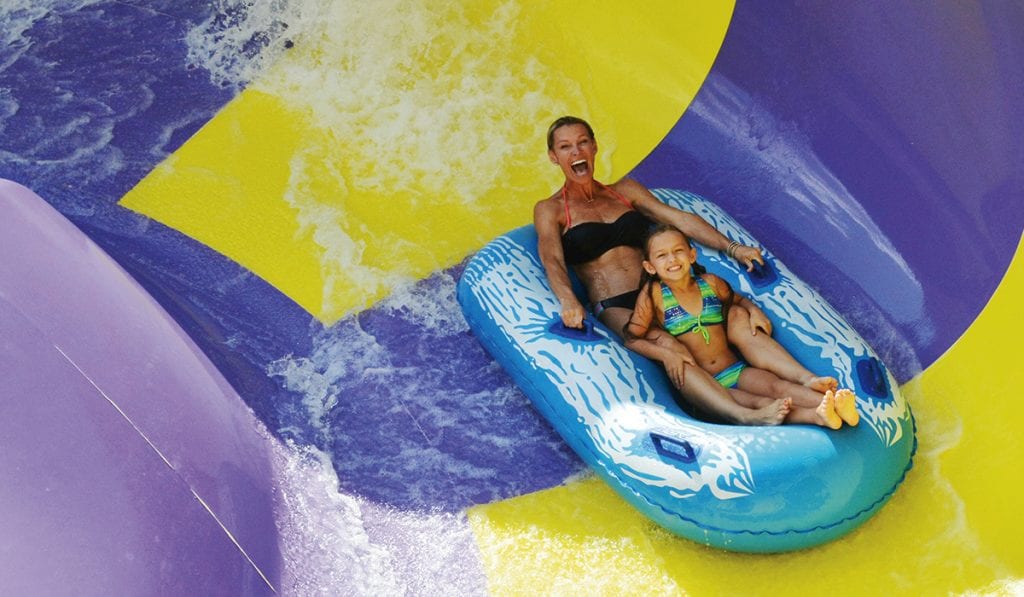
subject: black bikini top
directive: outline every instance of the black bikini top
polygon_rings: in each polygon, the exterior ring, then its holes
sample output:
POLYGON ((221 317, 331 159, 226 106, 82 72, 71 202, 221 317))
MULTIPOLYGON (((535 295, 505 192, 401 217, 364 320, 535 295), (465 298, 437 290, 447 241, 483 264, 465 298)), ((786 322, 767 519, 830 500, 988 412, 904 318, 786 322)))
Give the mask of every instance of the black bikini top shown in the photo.
POLYGON ((584 222, 572 228, 565 187, 562 191, 566 212, 566 222, 569 227, 562 236, 563 254, 568 265, 576 265, 595 260, 609 250, 621 246, 631 246, 639 249, 652 223, 647 217, 635 210, 625 198, 608 187, 602 187, 607 189, 630 209, 612 223, 596 222, 584 222))

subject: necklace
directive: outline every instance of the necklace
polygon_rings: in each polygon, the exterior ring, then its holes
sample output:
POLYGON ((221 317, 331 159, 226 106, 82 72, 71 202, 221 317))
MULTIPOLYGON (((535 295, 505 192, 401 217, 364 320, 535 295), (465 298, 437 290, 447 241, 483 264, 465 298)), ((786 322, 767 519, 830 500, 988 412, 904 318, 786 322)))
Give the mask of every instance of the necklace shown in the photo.
MULTIPOLYGON (((583 192, 584 197, 582 201, 587 204, 591 204, 595 201, 595 196, 592 188, 591 188, 589 194, 585 188, 583 192)), ((563 201, 568 202, 568 196, 567 185, 563 185, 562 189, 562 193, 563 201)))

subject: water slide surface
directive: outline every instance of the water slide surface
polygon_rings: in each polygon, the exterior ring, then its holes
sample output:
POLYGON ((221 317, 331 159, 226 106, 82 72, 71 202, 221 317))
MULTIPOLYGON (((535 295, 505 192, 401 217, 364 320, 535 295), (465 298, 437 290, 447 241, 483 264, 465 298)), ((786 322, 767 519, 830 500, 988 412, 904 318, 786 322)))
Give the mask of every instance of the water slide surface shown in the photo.
MULTIPOLYGON (((3 466, 20 480, 1 494, 5 504, 30 503, 32 492, 78 484, 81 498, 52 502, 80 526, 55 530, 52 511, 28 511, 4 538, 4 553, 46 553, 59 544, 75 564, 24 568, 8 557, 0 566, 0 587, 24 591, 58 578, 88 591, 101 563, 97 525, 116 525, 132 500, 115 500, 104 517, 86 517, 121 471, 152 471, 138 495, 147 508, 132 540, 152 547, 161 508, 194 532, 143 558, 109 562, 123 588, 151 585, 213 587, 203 565, 189 567, 192 584, 173 585, 152 571, 155 560, 185 567, 188 542, 205 535, 237 574, 239 592, 394 594, 563 592, 772 593, 1009 593, 1022 591, 1024 552, 1013 490, 1024 485, 1019 413, 998 399, 1015 389, 1024 275, 1020 246, 1024 220, 1023 8, 1016 4, 823 3, 794 6, 749 2, 683 9, 670 1, 628 10, 614 3, 536 7, 521 1, 432 7, 402 0, 374 3, 52 0, 9 3, 0 8, 0 175, 34 191, 108 254, 169 313, 160 350, 173 344, 192 355, 165 366, 201 370, 221 398, 202 407, 175 401, 216 444, 238 446, 245 475, 153 463, 154 454, 178 441, 184 462, 201 455, 152 399, 137 415, 155 421, 144 437, 105 410, 86 428, 53 395, 100 401, 96 388, 51 347, 55 336, 88 338, 87 326, 117 318, 118 302, 84 298, 94 321, 62 315, 70 303, 47 298, 30 318, 23 307, 45 291, 13 275, 16 249, 46 239, 4 228, 2 397, 19 417, 5 422, 3 466), (893 370, 915 412, 920 445, 914 469, 888 506, 852 535, 819 548, 780 557, 727 554, 695 545, 654 528, 586 470, 479 345, 455 305, 454 286, 465 257, 499 234, 530 221, 532 205, 561 183, 543 153, 546 124, 566 112, 588 118, 598 129, 600 180, 630 175, 649 186, 691 190, 715 200, 843 313, 893 370), (258 522, 247 535, 213 523, 219 485, 267 500, 238 518, 258 522)), ((5 185, 4 224, 12 227, 34 194, 5 185)), ((69 269, 92 254, 84 239, 65 253, 69 269)), ((64 281, 57 264, 37 268, 64 281)))

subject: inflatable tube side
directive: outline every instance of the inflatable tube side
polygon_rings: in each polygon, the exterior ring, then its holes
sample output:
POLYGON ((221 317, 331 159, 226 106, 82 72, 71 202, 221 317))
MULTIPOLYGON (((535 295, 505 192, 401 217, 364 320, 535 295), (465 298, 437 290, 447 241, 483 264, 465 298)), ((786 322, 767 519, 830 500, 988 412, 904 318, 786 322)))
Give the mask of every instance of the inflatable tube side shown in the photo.
MULTIPOLYGON (((801 425, 761 428, 709 424, 693 419, 680 408, 661 368, 624 348, 611 332, 598 323, 585 333, 567 337, 559 328, 557 302, 549 290, 536 250, 536 235, 529 225, 493 241, 469 262, 459 284, 458 299, 471 326, 489 352, 504 366, 543 415, 585 462, 640 511, 674 533, 714 546, 739 551, 788 551, 829 541, 857 527, 886 502, 909 471, 916 444, 913 418, 890 373, 852 328, 814 292, 767 252, 771 279, 750 278, 716 251, 699 250, 701 263, 758 302, 774 321, 776 338, 810 369, 836 374, 841 386, 855 389, 862 414, 862 425, 833 432, 801 425)), ((662 200, 701 215, 732 238, 752 245, 756 241, 715 205, 691 194, 661 189, 662 200)))

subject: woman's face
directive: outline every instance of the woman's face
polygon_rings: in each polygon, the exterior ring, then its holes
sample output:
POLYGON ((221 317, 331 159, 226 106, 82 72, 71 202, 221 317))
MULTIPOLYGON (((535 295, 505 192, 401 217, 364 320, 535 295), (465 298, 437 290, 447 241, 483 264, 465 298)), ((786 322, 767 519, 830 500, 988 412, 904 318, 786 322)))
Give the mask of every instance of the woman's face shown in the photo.
POLYGON ((579 183, 592 181, 594 174, 594 165, 597 148, 596 142, 589 134, 585 126, 581 124, 573 124, 560 127, 553 132, 553 146, 549 153, 550 160, 561 168, 567 180, 579 183))

